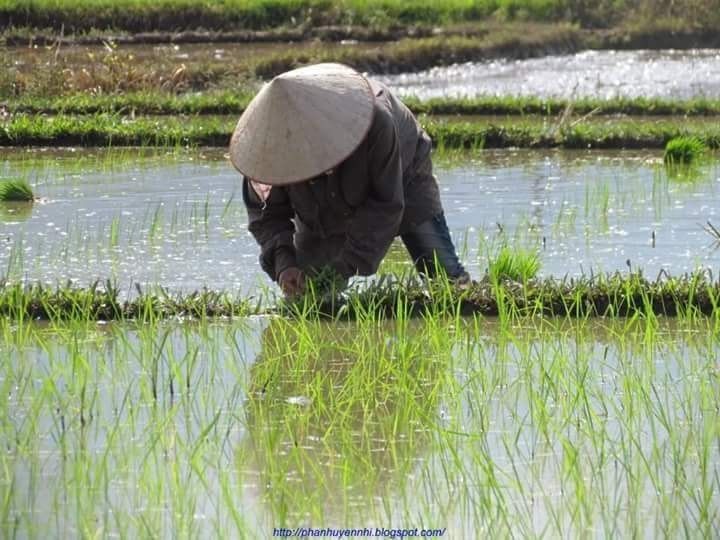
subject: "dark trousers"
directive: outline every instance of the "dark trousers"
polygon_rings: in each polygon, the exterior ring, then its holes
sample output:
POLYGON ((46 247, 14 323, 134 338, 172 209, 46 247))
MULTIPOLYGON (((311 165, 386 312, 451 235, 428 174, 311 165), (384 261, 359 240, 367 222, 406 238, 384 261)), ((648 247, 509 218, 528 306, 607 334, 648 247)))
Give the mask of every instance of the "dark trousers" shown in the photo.
MULTIPOLYGON (((406 229, 400 236, 410 255, 417 270, 422 274, 430 278, 434 277, 440 272, 444 273, 448 278, 461 281, 469 278, 456 253, 444 215, 441 211, 433 217, 415 226, 406 229)), ((308 231, 304 231, 299 242, 296 234, 296 250, 298 265, 304 271, 312 275, 340 252, 345 242, 345 236, 336 235, 324 238, 317 237, 308 231)))
POLYGON ((418 272, 431 278, 437 275, 438 271, 442 271, 451 279, 464 278, 467 274, 459 259, 452 241, 444 214, 442 212, 400 236, 412 259, 418 272))

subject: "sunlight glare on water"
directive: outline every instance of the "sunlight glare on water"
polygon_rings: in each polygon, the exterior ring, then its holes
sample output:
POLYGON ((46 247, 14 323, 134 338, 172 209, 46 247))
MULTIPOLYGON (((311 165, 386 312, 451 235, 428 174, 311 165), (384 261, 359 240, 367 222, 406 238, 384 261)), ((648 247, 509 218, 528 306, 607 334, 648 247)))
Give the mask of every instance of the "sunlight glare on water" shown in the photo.
POLYGON ((720 50, 715 49, 684 50, 586 51, 575 54, 518 60, 499 59, 487 62, 473 62, 429 69, 421 72, 386 76, 381 79, 403 96, 413 95, 421 98, 491 96, 523 96, 545 98, 572 98, 589 97, 607 99, 619 97, 630 98, 664 98, 669 99, 720 98, 720 50))
MULTIPOLYGON (((51 284, 70 280, 82 286, 112 278, 126 292, 136 283, 162 286, 175 291, 190 291, 205 287, 249 293, 271 284, 258 265, 259 248, 247 229, 247 217, 240 193, 239 176, 223 158, 221 150, 206 150, 167 157, 137 156, 113 163, 112 153, 78 162, 86 152, 57 151, 52 159, 23 161, 19 152, 0 169, 11 177, 32 169, 30 179, 42 201, 20 212, 15 208, 0 209, 0 267, 14 278, 51 284)), ((669 179, 657 152, 608 152, 488 150, 447 161, 438 159, 435 167, 448 223, 463 260, 474 276, 481 277, 487 267, 487 261, 503 243, 538 251, 541 259, 541 274, 548 276, 582 275, 591 272, 626 272, 629 265, 654 277, 662 270, 677 276, 700 267, 716 267, 720 253, 703 227, 709 221, 720 225, 718 167, 712 163, 699 168, 692 179, 669 179)), ((400 244, 390 251, 402 265, 411 262, 400 244)))

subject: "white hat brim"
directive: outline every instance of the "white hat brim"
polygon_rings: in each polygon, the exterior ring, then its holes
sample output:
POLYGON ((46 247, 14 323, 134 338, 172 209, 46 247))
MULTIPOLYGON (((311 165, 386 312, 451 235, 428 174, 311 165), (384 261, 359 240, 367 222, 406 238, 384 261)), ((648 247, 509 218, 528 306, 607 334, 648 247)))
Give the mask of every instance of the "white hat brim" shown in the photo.
POLYGON ((368 82, 360 73, 343 64, 325 63, 292 70, 276 77, 262 88, 241 116, 233 133, 230 145, 230 159, 237 170, 247 177, 268 185, 284 185, 307 180, 337 166, 353 152, 367 135, 373 118, 374 95, 368 82))

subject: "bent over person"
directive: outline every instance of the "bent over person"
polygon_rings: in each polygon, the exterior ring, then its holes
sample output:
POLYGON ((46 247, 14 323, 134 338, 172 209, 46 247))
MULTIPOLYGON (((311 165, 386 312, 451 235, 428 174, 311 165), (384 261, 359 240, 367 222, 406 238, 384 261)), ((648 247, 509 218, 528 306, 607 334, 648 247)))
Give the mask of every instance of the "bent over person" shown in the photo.
POLYGON ((396 235, 401 237, 418 271, 431 278, 443 271, 451 280, 463 283, 470 280, 458 258, 445 220, 430 156, 431 141, 412 114, 383 84, 366 78, 345 65, 326 63, 301 68, 281 74, 265 85, 239 119, 230 143, 230 160, 243 177, 243 198, 248 210, 250 231, 261 247, 260 264, 264 271, 279 284, 286 296, 293 296, 304 292, 306 276, 312 277, 328 270, 343 282, 355 275, 374 275, 396 235))

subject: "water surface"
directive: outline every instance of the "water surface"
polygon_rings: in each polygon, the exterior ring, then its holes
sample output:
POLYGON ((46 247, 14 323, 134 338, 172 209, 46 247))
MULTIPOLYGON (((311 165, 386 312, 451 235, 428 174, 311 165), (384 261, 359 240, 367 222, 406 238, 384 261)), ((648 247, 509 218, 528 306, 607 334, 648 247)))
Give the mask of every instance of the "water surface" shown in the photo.
POLYGON ((0 413, 0 491, 4 507, 0 520, 2 537, 76 537, 93 530, 105 536, 268 538, 274 526, 446 528, 448 538, 472 538, 480 531, 505 537, 580 536, 589 529, 601 536, 659 537, 698 530, 698 537, 716 536, 719 516, 718 447, 717 335, 705 321, 525 321, 522 326, 505 327, 487 318, 456 326, 433 320, 343 325, 256 318, 234 322, 41 326, 23 325, 0 345, 0 384, 4 397, 0 413))
POLYGON ((518 60, 503 59, 486 62, 473 62, 429 69, 421 72, 386 76, 381 78, 401 95, 412 95, 425 99, 434 97, 519 96, 568 99, 586 97, 605 99, 616 98, 663 98, 667 99, 720 98, 720 49, 697 49, 693 50, 638 50, 624 51, 602 50, 518 60))
MULTIPOLYGON (((0 269, 17 279, 53 283, 70 280, 84 286, 98 279, 115 279, 123 290, 131 290, 134 283, 160 285, 173 290, 192 290, 203 287, 253 293, 270 283, 257 264, 259 250, 247 228, 247 216, 240 194, 240 179, 220 148, 195 151, 67 150, 7 150, 0 168, 0 175, 28 177, 42 200, 32 206, 0 206, 0 269)), ((481 276, 494 253, 504 244, 532 249, 540 255, 543 276, 559 276, 641 269, 654 278, 661 270, 677 275, 702 267, 716 268, 720 255, 711 237, 703 228, 707 221, 720 226, 720 170, 714 160, 686 174, 668 174, 657 152, 603 152, 502 150, 477 152, 435 161, 446 217, 464 261, 474 276, 481 276)), ((391 261, 409 265, 409 259, 400 244, 393 247, 391 261)))

